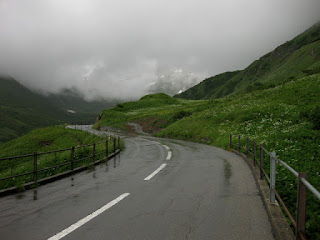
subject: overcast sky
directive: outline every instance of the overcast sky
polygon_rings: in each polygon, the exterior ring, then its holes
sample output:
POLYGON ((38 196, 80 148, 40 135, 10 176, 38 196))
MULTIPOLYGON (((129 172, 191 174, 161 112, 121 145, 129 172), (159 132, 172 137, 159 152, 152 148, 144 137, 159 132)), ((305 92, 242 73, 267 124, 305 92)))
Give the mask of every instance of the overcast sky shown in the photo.
POLYGON ((116 0, 0 0, 0 72, 7 73, 29 86, 51 92, 55 92, 64 87, 76 86, 90 98, 97 96, 120 97, 139 97, 144 94, 148 85, 156 80, 167 70, 176 68, 188 73, 192 73, 200 80, 222 72, 243 69, 252 62, 281 44, 293 38, 320 20, 320 0, 116 0))

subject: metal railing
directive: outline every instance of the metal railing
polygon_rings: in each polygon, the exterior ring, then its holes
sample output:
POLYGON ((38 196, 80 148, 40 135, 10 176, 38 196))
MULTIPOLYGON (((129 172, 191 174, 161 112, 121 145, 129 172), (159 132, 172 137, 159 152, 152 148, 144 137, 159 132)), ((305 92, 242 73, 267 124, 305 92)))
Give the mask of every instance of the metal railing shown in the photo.
MULTIPOLYGON (((29 178, 25 178, 23 185, 32 183, 37 184, 39 179, 39 174, 45 172, 52 171, 65 166, 70 166, 64 171, 58 171, 58 174, 68 171, 72 172, 76 170, 77 166, 80 167, 94 165, 104 160, 107 160, 109 156, 109 152, 115 154, 118 148, 120 150, 120 137, 110 137, 104 141, 91 144, 77 146, 69 148, 45 152, 36 152, 32 154, 28 154, 19 156, 0 158, 0 166, 2 165, 12 170, 19 159, 23 159, 28 158, 24 162, 31 160, 33 166, 33 170, 21 173, 0 178, 0 183, 3 183, 4 181, 15 180, 25 176, 29 176, 29 178), (61 164, 61 159, 59 164, 44 167, 39 169, 38 167, 41 159, 39 158, 44 158, 50 154, 54 154, 53 160, 59 162, 59 160, 56 155, 59 153, 69 152, 70 151, 69 159, 63 159, 61 164), (96 152, 97 146, 104 145, 100 148, 101 152, 96 152), (9 163, 3 164, 4 161, 10 161, 9 163), (77 156, 77 151, 82 150, 77 156), (109 143, 111 143, 111 149, 109 143)), ((2 188, 2 190, 15 185, 8 183, 8 187, 2 188)), ((19 167, 19 164, 16 166, 19 167)))
POLYGON ((262 144, 259 145, 260 155, 260 161, 257 161, 257 146, 256 141, 241 137, 240 135, 236 136, 238 140, 236 147, 238 149, 233 149, 233 139, 234 135, 230 134, 229 145, 230 149, 236 150, 237 152, 245 154, 247 158, 253 159, 254 166, 258 165, 260 174, 260 180, 266 179, 269 183, 270 204, 274 204, 276 199, 280 203, 295 229, 296 239, 307 239, 306 234, 306 218, 307 196, 307 189, 314 194, 314 196, 320 201, 320 194, 318 190, 307 181, 307 172, 298 172, 296 171, 286 163, 277 157, 275 152, 269 152, 264 148, 262 144), (288 170, 296 177, 298 181, 297 190, 297 197, 296 220, 292 215, 281 197, 277 191, 275 186, 276 182, 276 165, 277 163, 283 166, 288 170), (264 156, 265 154, 269 155, 270 159, 269 166, 270 164, 270 177, 264 168, 266 162, 265 161, 264 156), (242 143, 241 140, 245 140, 245 147, 242 143))

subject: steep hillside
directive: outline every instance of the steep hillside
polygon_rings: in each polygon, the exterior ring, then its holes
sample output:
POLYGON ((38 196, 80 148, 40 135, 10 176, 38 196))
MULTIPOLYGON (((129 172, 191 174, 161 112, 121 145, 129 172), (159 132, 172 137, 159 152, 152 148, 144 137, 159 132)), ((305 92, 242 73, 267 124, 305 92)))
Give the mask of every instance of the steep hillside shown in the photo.
POLYGON ((205 83, 201 82, 201 83, 178 95, 175 97, 189 99, 201 99, 220 98, 229 95, 248 92, 259 89, 265 89, 280 84, 285 81, 290 81, 297 78, 320 72, 320 21, 312 27, 292 40, 285 43, 266 55, 255 61, 245 69, 236 73, 236 74, 229 79, 230 73, 224 73, 205 80, 205 83))
POLYGON ((242 71, 236 71, 232 72, 226 72, 207 79, 206 79, 200 83, 184 92, 178 95, 175 96, 179 98, 190 99, 210 99, 215 93, 216 89, 223 85, 226 82, 241 72, 242 71))
MULTIPOLYGON (((319 162, 320 156, 320 73, 308 76, 286 82, 272 88, 254 91, 249 93, 212 100, 191 100, 175 99, 163 95, 159 101, 159 95, 149 95, 136 102, 124 103, 115 108, 103 111, 101 120, 96 123, 96 127, 109 125, 125 129, 127 122, 136 122, 141 124, 145 132, 152 128, 155 136, 172 138, 200 142, 228 149, 229 134, 241 135, 255 140, 259 143, 263 143, 266 149, 276 152, 279 157, 298 171, 308 171, 308 180, 315 186, 320 186, 320 166, 319 162)), ((276 170, 282 173, 278 175, 277 187, 288 205, 290 206, 291 212, 295 212, 296 198, 296 181, 291 173, 280 167, 276 170)), ((310 239, 318 239, 320 235, 319 229, 320 217, 320 210, 318 202, 310 195, 308 202, 308 232, 310 239)))
POLYGON ((68 123, 81 121, 86 122, 88 121, 93 122, 96 118, 97 114, 103 109, 110 106, 101 102, 96 101, 91 103, 84 100, 82 96, 65 92, 60 94, 45 96, 34 92, 22 85, 12 78, 7 76, 0 76, 0 144, 22 135, 35 128, 63 123, 70 122, 68 123))
POLYGON ((34 128, 38 127, 51 125, 63 122, 61 120, 66 118, 66 114, 50 105, 47 99, 39 95, 32 92, 10 77, 0 77, 0 82, 0 143, 2 143, 19 136, 29 131, 34 128))

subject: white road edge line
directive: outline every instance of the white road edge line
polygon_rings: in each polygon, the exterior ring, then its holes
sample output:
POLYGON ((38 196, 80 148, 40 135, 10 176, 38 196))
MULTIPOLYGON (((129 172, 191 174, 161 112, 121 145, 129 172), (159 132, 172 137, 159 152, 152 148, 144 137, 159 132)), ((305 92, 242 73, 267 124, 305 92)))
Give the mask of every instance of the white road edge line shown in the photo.
POLYGON ((129 193, 124 193, 115 199, 105 205, 99 209, 80 220, 64 230, 49 238, 47 239, 50 240, 58 240, 64 237, 75 230, 91 220, 99 215, 119 202, 129 195, 131 194, 129 193))
POLYGON ((170 160, 172 155, 172 152, 170 151, 168 151, 168 154, 166 160, 170 160))
POLYGON ((160 167, 147 177, 144 179, 145 181, 149 180, 162 170, 166 165, 167 164, 162 164, 160 167))

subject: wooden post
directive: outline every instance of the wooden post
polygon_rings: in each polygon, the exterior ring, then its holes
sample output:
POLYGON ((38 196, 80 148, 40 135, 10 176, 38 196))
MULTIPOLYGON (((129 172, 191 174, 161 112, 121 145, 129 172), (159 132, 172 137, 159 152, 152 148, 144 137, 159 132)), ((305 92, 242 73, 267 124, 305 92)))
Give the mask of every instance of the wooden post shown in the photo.
POLYGON ((276 178, 276 154, 275 152, 271 152, 270 155, 270 203, 274 204, 275 202, 275 194, 273 190, 274 188, 275 190, 276 178))
POLYGON ((114 153, 116 152, 116 139, 114 135, 113 141, 114 153))
POLYGON ((74 168, 74 159, 75 147, 72 147, 71 150, 71 169, 73 172, 74 168))
POLYGON ((264 178, 263 168, 264 166, 264 159, 263 146, 264 145, 260 144, 260 179, 263 180, 264 178))
POLYGON ((108 160, 108 140, 106 140, 106 150, 105 148, 106 154, 106 160, 108 160))
POLYGON ((249 139, 247 136, 246 141, 246 148, 247 146, 246 153, 248 159, 249 156, 249 139))
POLYGON ((238 151, 240 154, 241 150, 241 137, 242 136, 238 135, 238 151))
POLYGON ((305 235, 306 233, 305 229, 306 215, 306 186, 302 183, 301 178, 303 178, 307 179, 307 174, 304 172, 299 172, 298 175, 298 179, 297 198, 297 216, 296 221, 297 225, 296 234, 296 239, 301 239, 300 234, 305 235))
POLYGON ((229 147, 231 150, 232 148, 232 134, 230 134, 229 147))
POLYGON ((254 153, 252 154, 254 154, 253 158, 254 162, 254 166, 256 166, 256 143, 257 142, 253 141, 253 147, 254 153))
POLYGON ((120 136, 118 136, 118 149, 120 149, 120 136))
POLYGON ((96 143, 94 143, 93 146, 93 164, 95 164, 96 154, 95 155, 96 149, 96 143))
POLYGON ((33 161, 34 165, 33 163, 34 166, 33 177, 34 182, 37 182, 37 154, 38 153, 34 152, 34 156, 33 161))

